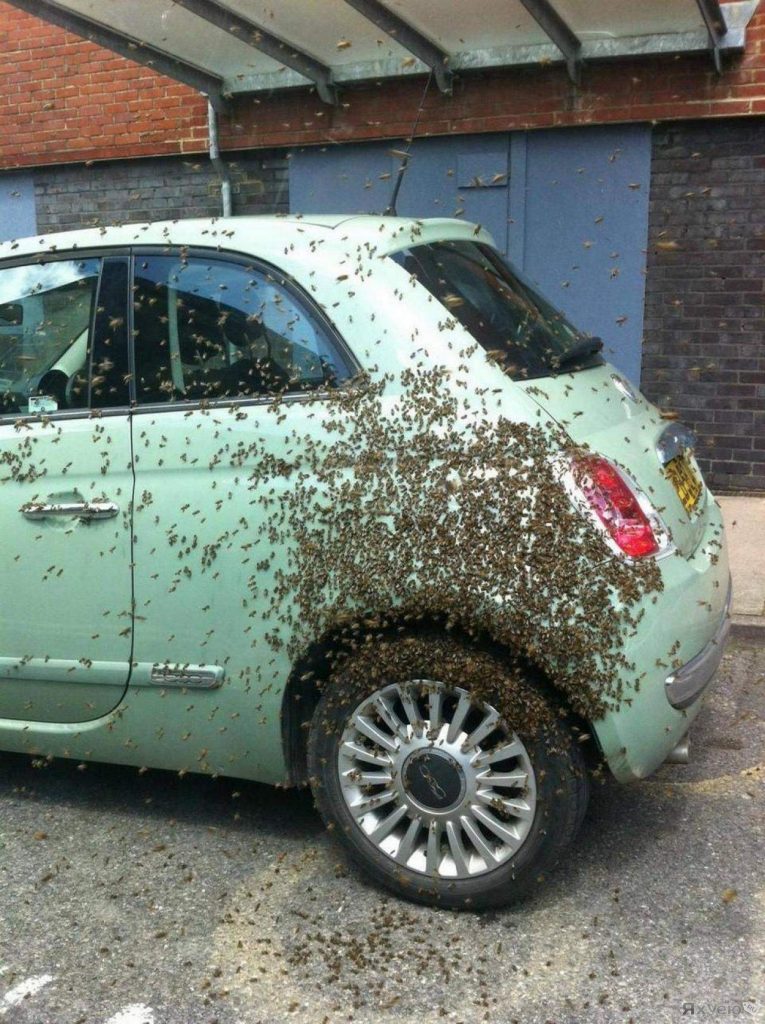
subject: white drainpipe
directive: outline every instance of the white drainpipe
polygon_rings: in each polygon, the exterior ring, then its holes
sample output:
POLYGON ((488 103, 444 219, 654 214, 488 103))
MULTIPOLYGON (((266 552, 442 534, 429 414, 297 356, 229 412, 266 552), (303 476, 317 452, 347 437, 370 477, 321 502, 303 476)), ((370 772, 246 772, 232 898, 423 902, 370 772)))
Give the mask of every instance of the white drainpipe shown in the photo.
POLYGON ((222 216, 227 217, 232 216, 232 191, 228 168, 220 156, 218 137, 217 115, 212 103, 208 99, 208 139, 210 159, 217 173, 221 183, 222 216))

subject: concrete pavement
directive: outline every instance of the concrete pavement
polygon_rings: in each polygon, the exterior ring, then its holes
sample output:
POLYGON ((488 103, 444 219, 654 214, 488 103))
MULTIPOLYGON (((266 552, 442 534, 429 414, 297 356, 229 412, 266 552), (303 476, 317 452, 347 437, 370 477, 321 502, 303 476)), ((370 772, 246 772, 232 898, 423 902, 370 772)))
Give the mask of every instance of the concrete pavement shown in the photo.
POLYGON ((279 790, 250 783, 91 764, 81 772, 74 762, 39 763, 14 754, 0 757, 0 1024, 391 1024, 685 1024, 765 1021, 765 889, 762 870, 765 817, 765 646, 735 639, 725 652, 719 676, 693 729, 690 765, 666 765, 649 780, 621 787, 607 777, 595 782, 582 832, 559 868, 522 904, 490 914, 450 913, 403 903, 373 886, 352 870, 314 813, 308 792, 279 790))
POLYGON ((733 631, 738 635, 765 636, 765 497, 725 496, 717 498, 722 509, 726 530, 733 582, 733 631))

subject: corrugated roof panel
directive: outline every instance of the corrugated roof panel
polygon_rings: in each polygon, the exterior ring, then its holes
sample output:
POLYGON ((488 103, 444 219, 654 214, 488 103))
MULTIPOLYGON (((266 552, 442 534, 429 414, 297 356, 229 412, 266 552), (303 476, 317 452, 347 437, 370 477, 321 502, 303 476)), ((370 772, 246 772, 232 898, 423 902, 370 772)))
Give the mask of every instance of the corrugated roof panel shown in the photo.
MULTIPOLYGON (((323 99, 334 100, 333 84, 421 73, 428 69, 422 60, 438 68, 438 85, 448 89, 441 52, 434 61, 432 47, 408 49, 356 8, 387 8, 448 55, 448 69, 454 71, 561 61, 563 54, 529 11, 546 6, 539 0, 481 0, 479 7, 434 0, 333 0, 192 0, 196 8, 215 6, 223 20, 218 27, 181 5, 189 0, 38 0, 8 0, 44 18, 50 9, 76 12, 219 76, 225 92, 240 93, 307 85, 310 77, 317 82, 323 99), (249 20, 321 64, 317 71, 310 61, 292 60, 292 67, 284 67, 278 53, 265 54, 226 28, 226 10, 249 20)), ((713 48, 698 0, 546 0, 558 15, 557 39, 568 52, 569 71, 576 80, 579 56, 587 60, 659 53, 695 52, 713 48)), ((759 0, 735 0, 722 6, 729 30, 719 42, 719 50, 743 48, 747 24, 759 0)))
POLYGON ((391 59, 402 61, 408 57, 408 52, 342 0, 278 0, 278 3, 265 4, 258 0, 226 0, 226 6, 259 24, 333 67, 391 59))
MULTIPOLYGON (((227 79, 242 73, 249 74, 278 73, 282 65, 229 34, 214 28, 168 0, 119 0, 65 0, 57 5, 70 9, 109 26, 227 79)), ((41 7, 40 16, 45 16, 41 7)))
POLYGON ((523 46, 548 43, 548 38, 518 0, 482 0, 477 6, 444 3, 444 0, 388 0, 389 7, 453 54, 460 53, 470 49, 483 49, 512 41, 514 45, 523 46))
POLYGON ((613 0, 605 3, 601 0, 555 0, 555 6, 560 15, 583 41, 601 38, 617 38, 645 35, 672 34, 704 29, 704 23, 696 0, 613 0))

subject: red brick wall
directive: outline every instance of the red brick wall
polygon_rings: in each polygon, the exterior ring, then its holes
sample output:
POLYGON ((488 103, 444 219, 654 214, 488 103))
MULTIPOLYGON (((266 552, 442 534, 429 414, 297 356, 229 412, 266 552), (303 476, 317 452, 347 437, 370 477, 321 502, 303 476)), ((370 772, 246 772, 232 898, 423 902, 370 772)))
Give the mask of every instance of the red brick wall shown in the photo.
POLYGON ((206 120, 206 102, 191 89, 0 2, 0 167, 26 166, 96 159, 183 152, 184 144, 206 120))
MULTIPOLYGON (((21 12, 0 2, 0 168, 202 151, 206 148, 206 103, 194 91, 21 12)), ((434 89, 428 99, 419 128, 423 134, 497 131, 565 125, 765 114, 765 4, 748 28, 747 54, 731 59, 722 78, 715 76, 708 55, 595 64, 584 69, 582 87, 574 89, 561 66, 466 74, 456 82, 453 97, 443 97, 434 89)), ((308 90, 236 100, 222 122, 222 144, 229 148, 289 146, 355 139, 396 138, 408 133, 422 92, 421 78, 344 89, 337 109, 323 104, 308 90)))
POLYGON ((763 325, 765 291, 765 118, 675 123, 656 129, 653 141, 642 374, 641 389, 660 406, 675 410, 699 435, 699 460, 713 490, 765 491, 765 332, 763 325))

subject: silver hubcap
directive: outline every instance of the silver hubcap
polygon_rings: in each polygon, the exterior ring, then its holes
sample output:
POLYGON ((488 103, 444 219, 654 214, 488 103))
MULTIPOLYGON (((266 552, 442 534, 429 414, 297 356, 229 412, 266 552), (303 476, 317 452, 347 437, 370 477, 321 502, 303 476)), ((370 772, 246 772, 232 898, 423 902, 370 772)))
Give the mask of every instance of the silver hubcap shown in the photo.
POLYGON ((499 713, 489 705, 472 703, 468 691, 428 680, 414 680, 406 684, 392 684, 375 692, 355 709, 342 736, 337 760, 343 798, 359 827, 378 849, 401 867, 433 876, 453 879, 475 877, 498 867, 518 851, 531 829, 536 807, 536 789, 533 769, 524 744, 503 725, 499 713))

